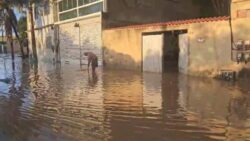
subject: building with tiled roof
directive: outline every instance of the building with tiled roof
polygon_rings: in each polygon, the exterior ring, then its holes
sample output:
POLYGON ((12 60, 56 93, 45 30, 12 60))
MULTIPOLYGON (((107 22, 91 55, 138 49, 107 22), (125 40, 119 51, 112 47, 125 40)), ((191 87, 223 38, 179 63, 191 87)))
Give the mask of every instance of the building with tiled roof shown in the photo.
POLYGON ((178 71, 185 74, 214 77, 219 75, 224 72, 240 72, 244 69, 250 70, 250 66, 248 62, 250 62, 250 27, 248 23, 250 22, 250 0, 233 0, 231 12, 232 17, 228 16, 205 18, 200 18, 184 20, 178 20, 167 22, 160 22, 148 24, 135 25, 106 29, 103 34, 104 56, 104 60, 106 67, 115 68, 136 70, 146 72, 155 72, 162 73, 170 71, 178 71))

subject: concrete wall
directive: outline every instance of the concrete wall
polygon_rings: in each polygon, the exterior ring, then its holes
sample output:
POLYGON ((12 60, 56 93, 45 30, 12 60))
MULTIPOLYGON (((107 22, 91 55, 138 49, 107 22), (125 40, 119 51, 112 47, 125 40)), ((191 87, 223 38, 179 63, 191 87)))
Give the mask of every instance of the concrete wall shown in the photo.
POLYGON ((199 6, 194 4, 192 0, 176 0, 172 1, 160 0, 108 0, 107 2, 107 6, 108 12, 104 14, 104 27, 114 27, 135 24, 149 23, 156 22, 161 22, 177 20, 195 18, 200 17, 199 6))
POLYGON ((107 30, 103 32, 103 44, 105 48, 104 51, 104 61, 107 67, 116 68, 130 69, 137 70, 141 71, 142 53, 142 33, 161 32, 175 30, 180 30, 187 29, 189 38, 189 74, 198 75, 213 76, 217 74, 219 70, 224 69, 231 69, 235 67, 235 62, 234 64, 231 60, 230 30, 228 21, 215 21, 213 22, 207 22, 187 24, 182 25, 170 26, 155 26, 143 27, 143 26, 135 28, 132 27, 128 28, 124 28, 107 30))
POLYGON ((69 63, 78 64, 80 63, 80 58, 79 37, 79 28, 74 26, 77 22, 80 26, 80 42, 82 50, 82 55, 83 64, 87 64, 87 59, 83 54, 85 52, 91 51, 97 55, 99 59, 99 63, 102 64, 102 51, 101 28, 102 30, 101 21, 101 17, 99 16, 98 16, 86 19, 75 20, 77 21, 64 23, 59 24, 59 34, 61 55, 61 59, 63 63, 65 62, 69 63))

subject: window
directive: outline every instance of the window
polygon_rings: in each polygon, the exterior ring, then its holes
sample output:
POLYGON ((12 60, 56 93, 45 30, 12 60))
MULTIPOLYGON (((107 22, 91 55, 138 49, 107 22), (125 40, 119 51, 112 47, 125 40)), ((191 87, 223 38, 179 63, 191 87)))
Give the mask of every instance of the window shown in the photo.
POLYGON ((50 6, 49 1, 45 1, 44 8, 44 12, 47 16, 50 12, 50 6))
POLYGON ((88 4, 94 2, 99 1, 97 0, 78 0, 79 6, 88 4))
POLYGON ((66 12, 59 15, 60 21, 66 20, 69 19, 76 18, 77 16, 77 10, 73 10, 73 11, 66 12))
POLYGON ((98 3, 85 7, 79 9, 79 16, 83 16, 94 13, 101 11, 102 11, 103 5, 103 3, 98 3))
POLYGON ((79 16, 85 16, 90 14, 99 12, 103 10, 103 0, 63 0, 59 2, 58 1, 59 19, 61 21, 78 17, 79 16), (77 4, 78 2, 78 6, 77 4))
POLYGON ((63 0, 59 2, 59 12, 60 12, 72 9, 72 8, 76 8, 77 6, 77 0, 63 0))
POLYGON ((35 6, 34 11, 35 19, 38 19, 40 13, 39 12, 39 7, 37 6, 35 6))

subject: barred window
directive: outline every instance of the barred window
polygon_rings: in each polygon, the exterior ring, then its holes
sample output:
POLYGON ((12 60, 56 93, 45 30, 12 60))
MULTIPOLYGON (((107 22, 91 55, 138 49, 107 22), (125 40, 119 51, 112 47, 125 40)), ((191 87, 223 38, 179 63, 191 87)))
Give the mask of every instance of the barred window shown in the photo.
POLYGON ((81 16, 84 16, 95 13, 100 12, 103 10, 103 0, 63 0, 59 2, 58 2, 59 20, 61 21, 74 18, 81 16))
POLYGON ((69 19, 76 18, 77 16, 77 10, 72 10, 74 11, 71 11, 60 14, 59 19, 60 17, 60 21, 66 20, 69 19))
POLYGON ((76 8, 77 6, 77 0, 63 0, 59 2, 59 12, 60 12, 72 9, 72 8, 76 8))
POLYGON ((88 4, 94 2, 99 1, 97 0, 78 0, 79 6, 88 4))
POLYGON ((102 11, 103 5, 103 3, 96 3, 96 4, 85 7, 79 9, 79 15, 82 16, 83 16, 94 13, 101 11, 102 11))

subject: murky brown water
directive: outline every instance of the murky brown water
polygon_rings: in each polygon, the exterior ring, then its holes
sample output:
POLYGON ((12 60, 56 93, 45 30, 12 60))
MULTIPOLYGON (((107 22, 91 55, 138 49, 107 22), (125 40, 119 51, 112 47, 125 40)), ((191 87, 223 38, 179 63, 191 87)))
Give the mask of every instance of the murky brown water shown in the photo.
POLYGON ((9 62, 7 62, 6 68, 0 60, 0 79, 7 78, 11 80, 6 83, 0 82, 0 141, 211 141, 215 140, 242 141, 250 140, 250 88, 244 87, 240 87, 236 84, 208 79, 195 78, 183 76, 172 73, 166 74, 163 76, 156 74, 144 74, 122 71, 104 71, 98 70, 97 76, 88 75, 87 71, 79 71, 79 67, 73 66, 66 66, 40 65, 37 69, 24 63, 17 61, 16 69, 13 74, 9 62))

